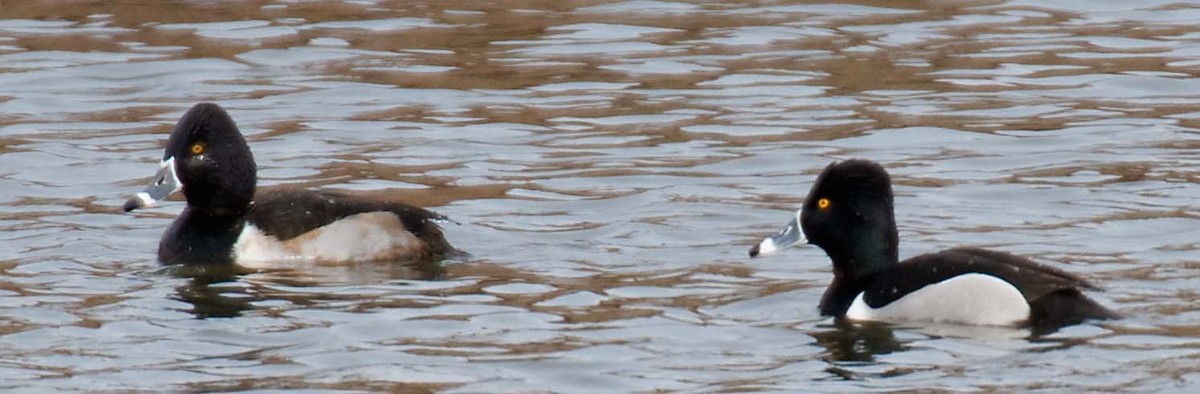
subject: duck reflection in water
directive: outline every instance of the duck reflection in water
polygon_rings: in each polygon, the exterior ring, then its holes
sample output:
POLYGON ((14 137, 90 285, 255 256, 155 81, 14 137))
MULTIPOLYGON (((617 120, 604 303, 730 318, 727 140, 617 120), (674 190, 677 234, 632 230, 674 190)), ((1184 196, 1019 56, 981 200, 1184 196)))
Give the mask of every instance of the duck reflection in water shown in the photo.
POLYGON ((260 271, 249 277, 243 277, 248 269, 232 265, 189 265, 171 266, 164 269, 172 276, 188 278, 187 282, 177 287, 174 298, 192 305, 190 312, 198 319, 239 317, 244 313, 256 309, 266 301, 284 301, 290 304, 311 305, 323 300, 335 299, 346 296, 321 292, 289 292, 280 288, 297 287, 328 286, 334 284, 378 283, 382 280, 439 280, 446 274, 441 262, 421 259, 415 261, 390 264, 377 264, 342 266, 325 266, 300 273, 292 270, 260 271))
POLYGON ((810 333, 825 351, 822 359, 831 365, 825 370, 839 379, 856 380, 868 377, 890 377, 915 372, 911 366, 891 365, 877 360, 878 356, 929 348, 926 342, 944 338, 967 338, 969 342, 984 341, 996 343, 1010 342, 1023 343, 1043 342, 1037 346, 1029 347, 1027 351, 1044 351, 1048 349, 1060 349, 1084 342, 1076 339, 1054 339, 1034 338, 1029 342, 1028 330, 1015 327, 910 322, 903 325, 895 325, 891 323, 868 321, 859 321, 837 318, 830 323, 817 326, 820 331, 810 333))
POLYGON ((873 322, 853 322, 842 319, 834 319, 831 329, 812 333, 818 344, 826 349, 826 361, 833 362, 867 362, 874 361, 875 356, 907 350, 907 346, 897 340, 890 325, 885 323, 873 322))

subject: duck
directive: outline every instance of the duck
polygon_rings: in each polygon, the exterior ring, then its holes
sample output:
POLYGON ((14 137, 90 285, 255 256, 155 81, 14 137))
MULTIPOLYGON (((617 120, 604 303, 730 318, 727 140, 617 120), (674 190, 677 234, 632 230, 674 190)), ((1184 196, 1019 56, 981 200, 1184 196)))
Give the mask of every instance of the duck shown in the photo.
POLYGON ((152 184, 128 199, 123 206, 125 212, 152 207, 174 194, 182 193, 187 205, 161 237, 157 253, 158 261, 165 265, 210 265, 233 264, 249 268, 271 268, 302 262, 333 264, 375 261, 401 261, 435 258, 457 252, 446 239, 439 224, 450 220, 444 216, 422 208, 397 202, 378 200, 336 191, 299 189, 282 187, 260 190, 257 184, 257 166, 246 140, 226 110, 214 103, 199 103, 190 108, 178 121, 168 140, 152 184))
POLYGON ((916 256, 903 261, 898 260, 898 234, 894 216, 894 200, 890 176, 883 166, 870 160, 853 159, 830 163, 818 176, 802 206, 782 229, 753 246, 749 252, 751 258, 772 254, 793 246, 815 244, 832 260, 834 278, 819 302, 820 315, 850 320, 892 323, 919 322, 1028 327, 1036 334, 1044 334, 1089 320, 1116 319, 1119 315, 1086 296, 1083 290, 1097 290, 1096 286, 1077 275, 1006 252, 964 246, 916 256))

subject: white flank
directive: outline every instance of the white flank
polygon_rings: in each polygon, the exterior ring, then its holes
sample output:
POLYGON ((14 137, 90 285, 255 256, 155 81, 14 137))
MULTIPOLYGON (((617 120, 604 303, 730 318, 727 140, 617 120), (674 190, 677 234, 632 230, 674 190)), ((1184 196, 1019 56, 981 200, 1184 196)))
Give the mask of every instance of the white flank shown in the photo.
POLYGON ((286 241, 265 234, 255 226, 247 224, 237 240, 234 249, 235 259, 238 264, 252 269, 283 268, 306 262, 333 264, 396 258, 401 258, 421 247, 420 240, 406 230, 397 216, 387 212, 371 212, 352 215, 286 241))
POLYGON ((975 273, 957 276, 919 289, 879 309, 871 308, 863 299, 864 295, 860 293, 847 311, 846 317, 853 320, 893 322, 918 321, 972 324, 979 325, 1010 325, 1022 322, 1029 317, 1030 307, 1021 294, 1012 284, 993 276, 975 273))

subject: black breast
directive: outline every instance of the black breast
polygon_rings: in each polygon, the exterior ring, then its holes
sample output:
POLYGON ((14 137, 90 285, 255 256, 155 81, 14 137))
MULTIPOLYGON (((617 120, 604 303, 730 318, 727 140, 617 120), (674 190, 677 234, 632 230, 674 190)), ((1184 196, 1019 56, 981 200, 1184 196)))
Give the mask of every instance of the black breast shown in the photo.
POLYGON ((244 219, 241 215, 215 214, 188 206, 163 235, 159 245, 158 253, 159 261, 164 264, 223 264, 232 263, 233 259, 232 250, 244 225, 244 219))

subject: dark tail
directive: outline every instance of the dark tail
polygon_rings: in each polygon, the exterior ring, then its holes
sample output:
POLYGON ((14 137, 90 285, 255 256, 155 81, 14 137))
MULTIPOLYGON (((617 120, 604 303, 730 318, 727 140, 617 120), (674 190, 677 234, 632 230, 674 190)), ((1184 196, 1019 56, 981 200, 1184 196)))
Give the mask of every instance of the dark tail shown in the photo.
POLYGON ((1063 327, 1078 324, 1090 319, 1103 320, 1120 318, 1121 316, 1088 298, 1077 289, 1061 289, 1047 294, 1031 303, 1029 325, 1033 335, 1043 335, 1052 333, 1063 327))

